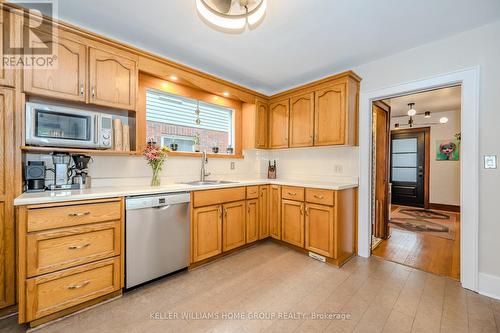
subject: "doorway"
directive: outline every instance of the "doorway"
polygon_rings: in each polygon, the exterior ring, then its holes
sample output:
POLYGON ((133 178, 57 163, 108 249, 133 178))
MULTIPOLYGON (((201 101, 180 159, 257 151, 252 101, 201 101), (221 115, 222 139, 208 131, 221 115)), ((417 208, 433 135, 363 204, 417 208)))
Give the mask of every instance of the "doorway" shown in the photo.
POLYGON ((401 96, 374 102, 372 107, 373 155, 373 171, 372 190, 374 194, 372 230, 372 254, 386 260, 393 261, 426 271, 460 280, 460 164, 459 159, 460 139, 461 86, 454 86, 401 96), (431 150, 431 141, 435 147, 431 150))

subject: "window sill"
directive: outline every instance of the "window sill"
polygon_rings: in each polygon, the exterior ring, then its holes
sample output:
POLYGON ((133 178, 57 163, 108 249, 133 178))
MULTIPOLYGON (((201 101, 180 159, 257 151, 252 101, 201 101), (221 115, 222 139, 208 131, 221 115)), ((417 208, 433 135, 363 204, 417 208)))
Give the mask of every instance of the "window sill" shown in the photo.
MULTIPOLYGON (((238 154, 238 153, 231 155, 223 154, 219 154, 207 153, 207 157, 210 158, 215 158, 236 159, 242 159, 244 158, 242 154, 238 154)), ((172 151, 168 153, 168 156, 191 157, 201 157, 201 153, 199 152, 184 152, 172 151)))

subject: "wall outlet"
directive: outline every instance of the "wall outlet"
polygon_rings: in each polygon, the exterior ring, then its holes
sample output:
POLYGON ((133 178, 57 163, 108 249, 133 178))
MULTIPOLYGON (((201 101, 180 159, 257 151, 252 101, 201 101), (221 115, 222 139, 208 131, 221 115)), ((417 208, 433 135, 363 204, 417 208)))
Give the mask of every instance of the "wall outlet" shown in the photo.
POLYGON ((230 162, 230 168, 231 170, 235 170, 235 162, 233 161, 234 162, 230 162))
POLYGON ((335 165, 334 168, 334 172, 337 173, 343 173, 343 166, 341 165, 335 165))

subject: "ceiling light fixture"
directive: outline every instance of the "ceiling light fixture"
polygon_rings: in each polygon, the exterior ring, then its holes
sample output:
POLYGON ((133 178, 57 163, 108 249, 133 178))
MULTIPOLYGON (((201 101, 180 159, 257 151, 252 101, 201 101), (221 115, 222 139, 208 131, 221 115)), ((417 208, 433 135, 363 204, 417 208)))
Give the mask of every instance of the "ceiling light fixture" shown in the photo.
POLYGON ((243 31, 246 27, 253 28, 261 22, 265 15, 267 7, 267 0, 196 0, 196 4, 197 10, 204 20, 216 27, 232 31, 243 31))
MULTIPOLYGON (((430 125, 445 124, 449 121, 447 117, 441 117, 439 121, 439 123, 431 122, 415 124, 414 116, 418 115, 418 114, 415 108, 415 103, 408 103, 408 109, 407 114, 409 117, 408 122, 405 124, 395 123, 394 128, 410 127, 411 128, 415 126, 415 125, 420 126, 430 125)), ((426 110, 423 114, 426 119, 430 119, 431 117, 431 112, 426 110)))

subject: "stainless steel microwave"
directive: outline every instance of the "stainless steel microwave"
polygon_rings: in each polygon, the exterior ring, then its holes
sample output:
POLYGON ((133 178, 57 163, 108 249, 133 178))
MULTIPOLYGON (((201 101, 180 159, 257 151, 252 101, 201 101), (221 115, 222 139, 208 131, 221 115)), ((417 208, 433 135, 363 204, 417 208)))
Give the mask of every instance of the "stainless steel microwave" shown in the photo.
POLYGON ((112 116, 97 112, 42 103, 38 103, 26 102, 26 135, 25 140, 27 145, 31 145, 56 147, 103 149, 112 149, 112 116))

